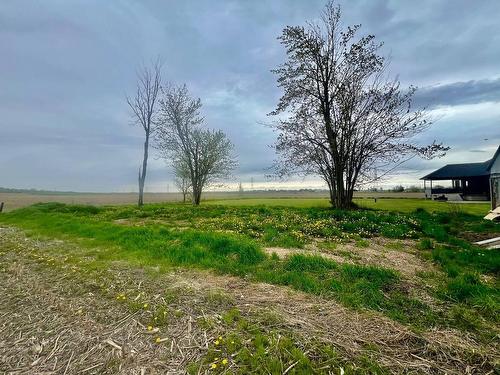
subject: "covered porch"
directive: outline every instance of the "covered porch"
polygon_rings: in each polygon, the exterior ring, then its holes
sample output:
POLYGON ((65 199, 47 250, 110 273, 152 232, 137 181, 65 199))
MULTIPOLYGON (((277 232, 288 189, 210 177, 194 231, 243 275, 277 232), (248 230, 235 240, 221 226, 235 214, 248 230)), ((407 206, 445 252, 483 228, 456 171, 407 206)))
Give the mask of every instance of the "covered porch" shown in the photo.
POLYGON ((490 187, 488 166, 486 162, 483 163, 451 164, 443 167, 421 178, 424 182, 424 189, 426 198, 431 199, 447 199, 453 195, 456 199, 463 200, 486 201, 490 201, 490 187), (441 185, 446 182, 446 187, 441 185))

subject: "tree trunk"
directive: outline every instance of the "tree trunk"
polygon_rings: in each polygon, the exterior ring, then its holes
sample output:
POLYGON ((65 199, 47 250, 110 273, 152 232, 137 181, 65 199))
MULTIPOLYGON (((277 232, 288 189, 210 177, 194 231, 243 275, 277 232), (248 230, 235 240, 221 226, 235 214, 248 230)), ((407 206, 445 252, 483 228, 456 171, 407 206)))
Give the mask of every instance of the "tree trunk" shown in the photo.
POLYGON ((144 188, 146 175, 148 156, 149 136, 149 132, 147 132, 145 141, 144 146, 144 156, 143 160, 142 169, 140 167, 139 172, 139 194, 138 205, 139 207, 143 206, 144 202, 143 198, 144 192, 144 188))
POLYGON ((193 205, 199 205, 201 200, 201 190, 197 189, 195 191, 193 188, 193 200, 192 198, 193 205))
POLYGON ((330 203, 332 207, 335 207, 336 192, 335 187, 335 181, 331 176, 325 175, 325 179, 327 183, 328 189, 329 189, 330 203))
POLYGON ((329 190, 330 196, 330 202, 332 206, 337 209, 348 209, 352 207, 353 190, 350 186, 346 187, 344 184, 344 178, 343 174, 336 173, 334 180, 328 183, 329 190))
POLYGON ((142 180, 142 176, 141 167, 139 167, 138 181, 139 187, 139 192, 138 205, 139 207, 143 205, 143 191, 144 185, 142 180))

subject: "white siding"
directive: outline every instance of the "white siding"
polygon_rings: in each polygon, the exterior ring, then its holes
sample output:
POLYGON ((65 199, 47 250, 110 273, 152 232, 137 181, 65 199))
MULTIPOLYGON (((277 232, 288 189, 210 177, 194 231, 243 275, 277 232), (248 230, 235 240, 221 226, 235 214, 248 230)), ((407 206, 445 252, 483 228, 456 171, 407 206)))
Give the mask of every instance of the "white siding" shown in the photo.
POLYGON ((496 158, 496 159, 493 164, 490 171, 491 174, 500 174, 500 153, 496 158))
POLYGON ((496 158, 493 163, 490 170, 490 177, 491 199, 491 206, 492 210, 500 206, 500 153, 498 153, 496 158))

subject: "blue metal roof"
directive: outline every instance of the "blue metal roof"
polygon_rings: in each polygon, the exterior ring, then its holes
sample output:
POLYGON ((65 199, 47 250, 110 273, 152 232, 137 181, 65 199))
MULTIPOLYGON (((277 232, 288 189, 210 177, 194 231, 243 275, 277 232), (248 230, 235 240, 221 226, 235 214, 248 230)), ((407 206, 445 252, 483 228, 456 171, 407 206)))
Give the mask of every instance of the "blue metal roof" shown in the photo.
POLYGON ((491 160, 485 162, 475 163, 453 164, 449 164, 421 178, 421 180, 449 180, 482 176, 490 176, 489 168, 491 160))
POLYGON ((485 176, 490 176, 490 170, 496 159, 496 158, 500 156, 500 145, 494 155, 492 159, 484 162, 475 163, 449 164, 421 178, 421 180, 449 180, 467 178, 485 176))

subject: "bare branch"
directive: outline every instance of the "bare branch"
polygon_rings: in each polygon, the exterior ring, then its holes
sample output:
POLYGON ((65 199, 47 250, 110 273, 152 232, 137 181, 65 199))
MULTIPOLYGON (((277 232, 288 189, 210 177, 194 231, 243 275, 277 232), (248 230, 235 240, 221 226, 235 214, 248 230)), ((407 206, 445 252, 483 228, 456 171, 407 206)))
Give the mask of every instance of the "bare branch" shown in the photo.
POLYGON ((340 8, 331 0, 326 6, 319 23, 308 23, 306 27, 286 26, 279 39, 286 49, 287 60, 273 71, 278 77, 278 86, 284 90, 275 110, 270 114, 287 116, 272 125, 279 135, 275 147, 280 157, 274 169, 280 177, 294 173, 320 175, 329 187, 332 205, 342 209, 351 206, 354 188, 368 178, 374 169, 386 164, 388 173, 408 158, 416 156, 429 158, 441 156, 449 149, 435 142, 426 146, 420 146, 413 141, 414 137, 427 129, 431 122, 424 110, 411 111, 411 101, 416 89, 401 90, 398 80, 390 80, 386 77, 387 61, 378 53, 382 43, 376 42, 373 35, 357 37, 361 25, 342 27, 340 8))
POLYGON ((131 109, 134 123, 141 126, 145 132, 144 153, 142 166, 139 170, 139 198, 138 202, 139 206, 143 206, 143 200, 144 186, 146 177, 149 146, 149 140, 151 135, 154 131, 154 127, 156 123, 157 107, 158 96, 161 88, 161 64, 159 58, 149 67, 144 66, 137 72, 137 87, 135 95, 132 97, 126 96, 127 103, 131 109))
POLYGON ((178 177, 188 175, 190 188, 192 192, 192 199, 194 204, 199 205, 203 189, 220 180, 229 176, 236 164, 233 154, 233 145, 222 131, 205 130, 202 125, 204 120, 200 113, 201 107, 201 101, 191 97, 185 85, 181 86, 171 86, 163 90, 163 96, 160 102, 160 116, 159 125, 155 137, 157 147, 164 158, 171 161, 178 177))

